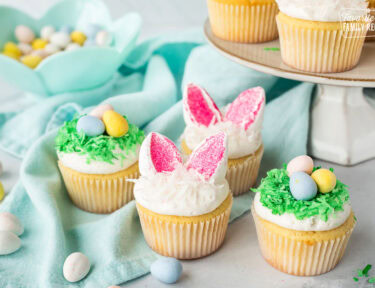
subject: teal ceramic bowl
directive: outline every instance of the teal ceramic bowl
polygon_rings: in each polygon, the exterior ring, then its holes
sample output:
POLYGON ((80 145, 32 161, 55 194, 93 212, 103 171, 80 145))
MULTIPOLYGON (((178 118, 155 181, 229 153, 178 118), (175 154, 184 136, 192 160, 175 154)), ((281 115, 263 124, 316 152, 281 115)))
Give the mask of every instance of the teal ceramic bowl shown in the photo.
POLYGON ((89 23, 96 23, 104 27, 111 33, 114 39, 113 44, 109 47, 85 47, 72 51, 58 53, 44 59, 36 69, 32 70, 23 64, 4 55, 0 55, 0 77, 10 84, 40 97, 46 97, 56 94, 93 89, 102 85, 111 79, 126 57, 135 46, 141 27, 141 17, 135 13, 129 13, 116 21, 112 22, 108 9, 100 0, 66 0, 56 3, 41 19, 34 19, 21 11, 5 6, 0 6, 0 44, 2 48, 7 41, 15 41, 14 30, 17 25, 23 24, 38 32, 44 25, 51 25, 58 27, 69 25, 78 29, 83 28, 89 23))

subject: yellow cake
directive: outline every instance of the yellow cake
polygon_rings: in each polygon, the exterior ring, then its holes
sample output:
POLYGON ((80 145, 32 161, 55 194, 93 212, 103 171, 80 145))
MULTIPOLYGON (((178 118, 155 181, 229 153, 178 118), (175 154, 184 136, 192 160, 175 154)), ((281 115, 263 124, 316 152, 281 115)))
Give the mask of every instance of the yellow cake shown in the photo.
POLYGON ((207 0, 210 23, 212 28, 212 32, 219 38, 230 41, 246 43, 258 43, 270 41, 276 39, 278 35, 275 21, 275 17, 278 11, 277 5, 275 0, 207 0))

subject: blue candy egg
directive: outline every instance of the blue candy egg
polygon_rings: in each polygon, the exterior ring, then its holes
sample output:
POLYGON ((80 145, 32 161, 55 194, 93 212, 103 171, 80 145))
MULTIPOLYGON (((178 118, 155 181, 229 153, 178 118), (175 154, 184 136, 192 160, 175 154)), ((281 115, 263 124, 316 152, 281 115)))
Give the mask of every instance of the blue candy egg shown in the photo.
POLYGON ((73 30, 73 28, 69 25, 64 25, 60 27, 59 31, 67 34, 70 35, 70 34, 73 30))
POLYGON ((97 32, 101 30, 101 28, 98 24, 94 24, 90 23, 85 27, 84 31, 83 31, 86 36, 91 39, 95 39, 97 32))
POLYGON ((293 196, 296 200, 302 200, 307 201, 312 199, 316 196, 317 192, 317 186, 315 182, 312 178, 311 176, 304 172, 295 172, 291 175, 290 180, 290 190, 293 196))
POLYGON ((90 136, 96 136, 101 135, 103 134, 105 130, 105 126, 103 122, 98 118, 93 116, 84 116, 82 117, 78 120, 76 128, 78 133, 79 133, 83 132, 85 135, 90 136))
POLYGON ((160 281, 164 283, 171 284, 176 283, 179 279, 182 273, 182 265, 178 259, 166 257, 163 257, 153 262, 150 268, 151 272, 151 275, 160 281))

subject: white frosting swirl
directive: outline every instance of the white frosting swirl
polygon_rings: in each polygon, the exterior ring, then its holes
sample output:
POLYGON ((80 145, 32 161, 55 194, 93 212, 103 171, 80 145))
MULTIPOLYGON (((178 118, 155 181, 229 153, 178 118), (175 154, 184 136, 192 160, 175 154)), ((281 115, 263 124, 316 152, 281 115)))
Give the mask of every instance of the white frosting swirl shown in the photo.
POLYGON ((350 202, 346 202, 343 206, 344 211, 339 211, 329 215, 328 220, 325 222, 317 215, 301 220, 297 219, 294 214, 289 213, 285 213, 281 215, 272 214, 272 211, 268 208, 263 206, 260 200, 260 193, 256 193, 254 200, 254 208, 257 215, 262 218, 268 221, 278 225, 282 227, 294 230, 301 231, 325 231, 334 229, 340 226, 347 220, 351 213, 351 207, 350 202))
MULTIPOLYGON (((263 109, 258 113, 260 113, 253 124, 246 130, 230 121, 224 121, 213 124, 207 127, 203 125, 192 123, 185 121, 187 123, 182 138, 190 150, 194 150, 202 141, 208 137, 223 131, 227 135, 228 143, 228 159, 234 159, 243 157, 254 153, 261 146, 262 142, 261 130, 263 119, 263 109)), ((222 111, 224 116, 226 106, 222 111)))
POLYGON ((89 174, 110 174, 118 172, 126 169, 134 164, 138 161, 140 145, 138 144, 136 149, 128 154, 123 150, 116 148, 113 152, 116 154, 122 154, 124 157, 124 159, 112 159, 113 164, 102 161, 91 160, 90 163, 87 163, 87 155, 81 155, 77 152, 71 153, 58 152, 58 157, 62 164, 67 167, 79 172, 89 174))
POLYGON ((350 17, 361 17, 367 14, 368 1, 364 0, 276 0, 277 3, 281 12, 291 17, 307 20, 325 22, 338 22, 344 20, 349 20, 341 18, 344 15, 350 15, 350 17))
POLYGON ((199 175, 192 170, 187 170, 181 163, 172 173, 157 173, 148 177, 142 176, 137 180, 135 180, 134 195, 137 202, 144 207, 158 214, 180 216, 196 216, 205 214, 213 211, 222 204, 230 192, 228 183, 225 179, 219 180, 214 183, 211 181, 206 181, 199 177, 199 175))

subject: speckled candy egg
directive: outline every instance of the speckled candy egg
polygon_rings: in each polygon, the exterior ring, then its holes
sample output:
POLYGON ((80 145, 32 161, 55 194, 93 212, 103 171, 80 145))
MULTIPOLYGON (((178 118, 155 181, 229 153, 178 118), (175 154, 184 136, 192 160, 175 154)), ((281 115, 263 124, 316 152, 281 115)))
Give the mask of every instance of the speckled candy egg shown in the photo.
POLYGON ((314 164, 312 158, 306 155, 302 155, 292 159, 288 164, 287 167, 288 175, 290 176, 295 172, 304 172, 310 175, 312 172, 314 164))
POLYGON ((314 181, 316 182, 319 192, 323 193, 327 193, 332 191, 335 188, 336 184, 336 177, 334 173, 327 169, 321 169, 317 170, 313 172, 311 176, 314 181))
POLYGON ((109 46, 111 44, 112 38, 111 34, 107 31, 105 30, 101 30, 96 34, 95 41, 98 46, 109 46))
POLYGON ((17 237, 14 233, 7 231, 0 231, 0 255, 7 255, 16 252, 21 246, 21 241, 18 236, 17 237))
POLYGON ((71 40, 69 34, 62 32, 57 32, 53 34, 52 35, 50 39, 50 43, 51 43, 62 49, 63 49, 69 44, 71 40))
POLYGON ((77 282, 83 279, 88 273, 90 269, 90 263, 88 258, 83 254, 79 252, 75 252, 75 253, 70 254, 66 259, 63 266, 63 274, 66 280, 70 282, 77 282))
POLYGON ((11 232, 18 236, 22 235, 24 231, 24 228, 22 224, 16 216, 8 212, 1 212, 0 215, 0 231, 6 231, 11 232))
POLYGON ((312 199, 316 196, 317 192, 317 186, 311 176, 304 172, 294 172, 290 178, 290 189, 291 193, 296 200, 300 200, 307 201, 312 199))
POLYGON ((28 27, 24 25, 18 25, 15 30, 15 36, 18 41, 24 43, 30 43, 34 40, 35 36, 34 32, 28 27))
POLYGON ((157 260, 151 265, 150 270, 153 277, 164 283, 171 284, 176 283, 179 279, 182 273, 182 264, 177 259, 173 258, 164 257, 157 260))
POLYGON ((104 134, 105 128, 105 127, 102 121, 96 117, 95 117, 88 115, 89 116, 84 116, 82 117, 78 120, 76 128, 78 133, 79 133, 83 132, 85 135, 93 137, 104 134))
POLYGON ((103 104, 99 105, 90 112, 89 115, 96 117, 102 120, 104 112, 111 110, 112 111, 114 110, 113 106, 110 104, 103 104))
POLYGON ((103 121, 105 125, 106 132, 111 136, 116 137, 120 137, 124 135, 128 132, 128 128, 129 129, 127 120, 120 114, 114 111, 110 110, 104 112, 103 117, 103 121))
POLYGON ((51 36, 55 33, 55 28, 52 26, 45 26, 41 29, 40 33, 40 37, 45 40, 49 41, 51 36))

